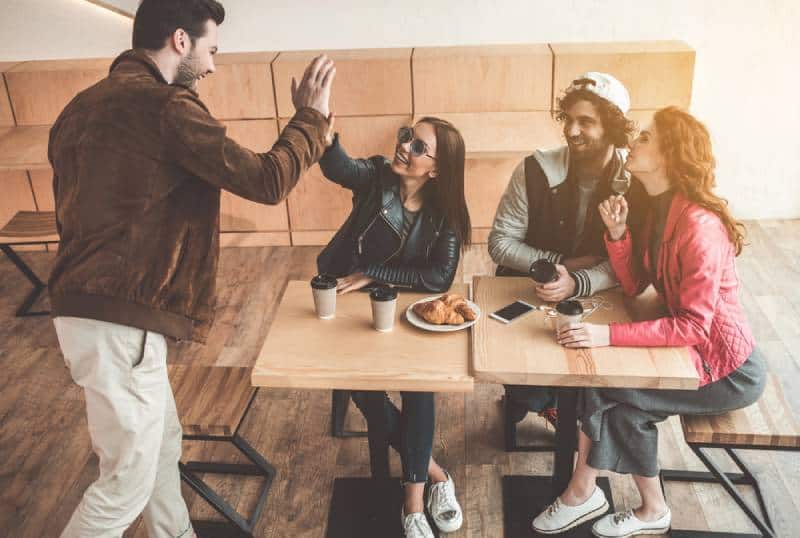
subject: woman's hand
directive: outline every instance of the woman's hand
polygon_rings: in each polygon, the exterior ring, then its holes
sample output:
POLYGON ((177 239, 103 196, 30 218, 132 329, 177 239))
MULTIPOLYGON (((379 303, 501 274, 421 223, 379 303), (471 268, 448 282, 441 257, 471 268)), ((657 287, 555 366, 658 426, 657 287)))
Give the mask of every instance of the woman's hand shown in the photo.
POLYGON ((359 290, 373 282, 373 279, 365 275, 361 272, 356 272, 342 278, 338 279, 337 288, 337 294, 342 294, 353 291, 359 290))
POLYGON ((610 329, 608 325, 601 325, 582 323, 572 323, 563 327, 557 335, 558 343, 569 348, 581 348, 604 347, 610 345, 610 329))
POLYGON ((626 222, 628 214, 628 208, 627 201, 624 196, 613 195, 601 203, 598 208, 602 219, 608 230, 611 239, 615 241, 620 239, 625 234, 626 228, 626 222))
POLYGON ((330 147, 333 143, 334 135, 334 127, 335 117, 332 111, 328 117, 328 129, 325 135, 324 142, 326 148, 330 147))

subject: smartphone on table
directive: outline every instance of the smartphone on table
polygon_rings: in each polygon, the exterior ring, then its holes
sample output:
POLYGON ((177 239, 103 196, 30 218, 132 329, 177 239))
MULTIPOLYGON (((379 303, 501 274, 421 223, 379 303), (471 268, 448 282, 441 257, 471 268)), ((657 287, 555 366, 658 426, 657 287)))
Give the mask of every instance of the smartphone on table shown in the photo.
POLYGON ((518 319, 528 313, 538 308, 521 300, 517 300, 514 302, 505 306, 494 312, 489 314, 489 316, 503 323, 507 324, 518 319))

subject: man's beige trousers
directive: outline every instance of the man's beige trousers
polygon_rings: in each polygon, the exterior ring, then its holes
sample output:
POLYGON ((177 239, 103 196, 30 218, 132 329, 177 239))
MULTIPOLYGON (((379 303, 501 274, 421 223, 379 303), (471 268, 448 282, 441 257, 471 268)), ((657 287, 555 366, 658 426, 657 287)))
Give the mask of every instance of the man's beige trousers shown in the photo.
POLYGON ((89 431, 93 449, 99 459, 100 478, 90 485, 62 534, 62 538, 119 538, 141 512, 150 538, 193 536, 186 506, 181 494, 178 462, 180 458, 182 433, 166 368, 167 348, 165 339, 161 334, 112 323, 73 317, 57 317, 54 321, 61 349, 73 380, 84 389, 89 431))

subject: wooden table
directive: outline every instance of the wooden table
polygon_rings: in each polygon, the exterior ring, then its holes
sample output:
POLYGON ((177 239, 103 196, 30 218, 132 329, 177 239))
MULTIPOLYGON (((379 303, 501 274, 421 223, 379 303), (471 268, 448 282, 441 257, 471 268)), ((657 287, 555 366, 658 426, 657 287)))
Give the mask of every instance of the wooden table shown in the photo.
MULTIPOLYGON (((382 333, 373 329, 370 299, 367 293, 354 292, 338 296, 335 319, 321 321, 315 314, 310 284, 306 281, 289 281, 266 339, 254 366, 251 379, 254 386, 308 389, 340 389, 369 391, 367 410, 370 424, 379 426, 368 428, 372 482, 381 493, 369 489, 363 490, 369 499, 349 499, 346 504, 351 507, 363 503, 362 508, 352 510, 348 517, 354 519, 365 512, 363 507, 372 505, 373 519, 351 535, 386 535, 387 529, 397 527, 400 518, 397 507, 386 501, 385 488, 391 487, 395 498, 399 483, 389 480, 388 439, 385 424, 383 391, 471 392, 474 388, 469 366, 469 330, 446 333, 433 333, 412 326, 405 318, 405 310, 412 303, 431 294, 399 292, 395 325, 392 332, 382 333)), ((332 506, 341 506, 344 502, 335 485, 332 506)), ((463 285, 454 285, 450 290, 466 296, 467 288, 463 285)), ((329 525, 329 536, 338 534, 329 525)))
MULTIPOLYGON (((565 489, 571 477, 577 438, 576 413, 577 387, 599 387, 697 390, 700 382, 687 348, 648 348, 614 347, 583 349, 569 349, 557 344, 552 326, 542 311, 535 311, 510 324, 506 325, 484 315, 472 329, 472 361, 474 378, 479 382, 558 387, 558 426, 556 430, 555 462, 551 484, 553 495, 558 495, 565 489)), ((476 277, 473 283, 473 299, 486 315, 518 299, 538 306, 543 303, 535 295, 532 281, 525 277, 476 277)), ((605 304, 587 318, 586 322, 602 324, 654 318, 661 314, 657 298, 651 293, 635 299, 625 298, 619 290, 611 290, 595 295, 605 304)))

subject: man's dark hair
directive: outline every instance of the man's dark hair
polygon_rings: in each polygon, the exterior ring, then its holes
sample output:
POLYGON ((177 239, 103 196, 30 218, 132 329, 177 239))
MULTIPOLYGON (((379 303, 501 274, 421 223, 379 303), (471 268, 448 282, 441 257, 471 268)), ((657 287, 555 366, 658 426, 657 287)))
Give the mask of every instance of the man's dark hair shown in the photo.
POLYGON ((212 19, 218 26, 224 21, 225 13, 224 7, 217 0, 142 0, 134 19, 132 46, 136 48, 142 48, 150 50, 159 50, 163 48, 167 39, 179 28, 186 31, 193 46, 197 39, 204 36, 206 32, 205 26, 207 21, 212 19))
POLYGON ((601 120, 606 139, 617 148, 627 147, 630 138, 634 135, 637 129, 635 122, 627 118, 617 106, 586 89, 577 89, 567 93, 557 100, 558 108, 555 112, 556 120, 563 123, 566 118, 566 111, 577 102, 583 100, 591 102, 595 107, 601 120))

